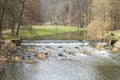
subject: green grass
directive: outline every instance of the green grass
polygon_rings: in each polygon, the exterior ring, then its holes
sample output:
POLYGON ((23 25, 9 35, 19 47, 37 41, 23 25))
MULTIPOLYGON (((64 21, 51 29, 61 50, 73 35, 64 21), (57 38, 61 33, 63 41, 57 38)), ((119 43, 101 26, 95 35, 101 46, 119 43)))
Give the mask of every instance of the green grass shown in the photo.
POLYGON ((107 38, 111 40, 111 39, 120 40, 120 30, 119 30, 112 31, 113 35, 111 37, 111 32, 107 33, 105 36, 107 38))
POLYGON ((120 40, 120 30, 116 30, 114 32, 113 30, 114 37, 113 35, 113 39, 120 40))
MULTIPOLYGON (((73 32, 77 31, 79 29, 75 26, 60 26, 56 25, 58 26, 34 26, 33 25, 32 30, 28 30, 28 29, 24 27, 20 29, 19 36, 20 37, 26 38, 29 39, 33 38, 37 36, 44 35, 53 34, 60 33, 73 32)), ((5 37, 9 39, 14 39, 15 37, 14 36, 6 35, 5 37)), ((87 30, 83 28, 81 29, 79 30, 87 30)))
MULTIPOLYGON (((37 36, 44 35, 52 34, 59 33, 73 32, 77 31, 77 27, 73 26, 33 26, 32 30, 30 31, 24 28, 20 30, 20 35, 21 37, 30 38, 37 36)), ((85 29, 81 29, 79 30, 83 30, 85 29)))

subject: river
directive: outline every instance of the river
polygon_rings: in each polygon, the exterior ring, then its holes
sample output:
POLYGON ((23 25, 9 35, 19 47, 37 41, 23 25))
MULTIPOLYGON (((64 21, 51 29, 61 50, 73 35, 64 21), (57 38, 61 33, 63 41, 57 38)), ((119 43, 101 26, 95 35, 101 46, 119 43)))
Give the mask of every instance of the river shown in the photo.
MULTIPOLYGON (((44 41, 34 40, 25 40, 21 43, 23 50, 24 48, 24 53, 19 52, 21 53, 19 54, 26 55, 32 55, 37 54, 43 52, 48 52, 48 50, 50 54, 46 56, 46 59, 44 60, 40 60, 35 57, 36 56, 31 56, 31 60, 32 59, 36 62, 30 63, 28 63, 24 61, 15 62, 15 63, 8 62, 5 67, 5 69, 0 75, 0 80, 120 80, 120 55, 118 54, 111 54, 110 50, 109 49, 105 50, 97 50, 93 45, 92 47, 91 42, 87 41, 82 42, 74 40, 69 41, 67 40, 55 40, 47 41, 49 40, 44 41), (32 52, 26 51, 29 49, 34 50, 34 52, 32 52), (85 54, 85 51, 91 52, 89 54, 85 54), (59 54, 62 54, 62 56, 59 56, 59 54), (71 53, 72 54, 67 54, 67 53, 71 53)), ((106 43, 98 43, 96 44, 106 45, 106 43)))
POLYGON ((75 31, 77 32, 73 32, 59 33, 54 34, 42 35, 36 36, 30 39, 32 39, 35 40, 33 39, 40 40, 74 40, 72 39, 77 40, 84 40, 85 39, 86 41, 87 37, 87 33, 86 35, 87 31, 75 31))

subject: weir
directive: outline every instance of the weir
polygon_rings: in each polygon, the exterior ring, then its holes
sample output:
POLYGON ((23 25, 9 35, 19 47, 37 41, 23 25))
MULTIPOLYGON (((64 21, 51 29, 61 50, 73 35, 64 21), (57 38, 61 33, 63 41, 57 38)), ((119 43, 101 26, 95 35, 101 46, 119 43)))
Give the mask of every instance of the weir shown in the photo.
POLYGON ((21 43, 21 45, 28 45, 26 46, 31 45, 33 46, 38 45, 48 45, 49 43, 50 46, 55 45, 60 45, 65 46, 66 45, 71 46, 71 44, 74 45, 86 45, 90 43, 91 42, 87 41, 82 40, 84 41, 80 40, 82 41, 78 40, 22 40, 21 43))
POLYGON ((22 40, 21 44, 22 43, 78 43, 83 41, 75 40, 22 40))

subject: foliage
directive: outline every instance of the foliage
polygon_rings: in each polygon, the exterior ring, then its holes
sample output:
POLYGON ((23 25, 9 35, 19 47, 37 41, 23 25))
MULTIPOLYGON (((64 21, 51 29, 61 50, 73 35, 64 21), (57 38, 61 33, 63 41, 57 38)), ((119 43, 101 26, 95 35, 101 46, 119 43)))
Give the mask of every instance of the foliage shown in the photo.
MULTIPOLYGON (((38 13, 40 13, 40 10, 39 10, 38 5, 41 4, 39 2, 34 3, 35 0, 30 0, 33 1, 34 4, 32 4, 29 2, 29 0, 0 0, 0 38, 2 38, 3 35, 5 34, 3 34, 4 29, 11 29, 11 33, 12 35, 15 35, 15 32, 17 36, 19 34, 19 29, 21 25, 23 25, 23 23, 24 21, 21 20, 25 20, 27 16, 27 18, 29 18, 29 20, 31 20, 31 18, 33 18, 34 22, 38 22, 38 21, 40 22, 39 20, 40 18, 39 18, 40 14, 38 15, 38 13), (34 12, 32 12, 32 17, 31 16, 28 16, 25 13, 23 13, 24 10, 27 10, 27 12, 26 13, 30 14, 30 12, 28 13, 28 9, 26 9, 26 6, 27 6, 27 8, 29 7, 29 9, 31 9, 34 10, 34 12), (36 15, 36 17, 33 17, 34 16, 36 15), (30 4, 32 5, 30 6, 30 4), (28 7, 27 5, 29 5, 28 7), (24 9, 25 6, 25 9, 24 9), (37 16, 37 19, 36 19, 37 16), (25 16, 23 17, 23 16, 25 16), (39 10, 39 11, 38 11, 39 10), (23 15, 24 14, 24 15, 23 15), (23 19, 22 18, 23 18, 23 19)), ((29 23, 30 24, 33 22, 29 23)), ((29 10, 30 11, 30 10, 29 10)))
POLYGON ((88 17, 90 2, 91 4, 91 0, 73 0, 72 3, 71 8, 69 13, 70 17, 70 23, 74 25, 76 25, 82 27, 87 26, 89 23, 89 15, 88 17))
POLYGON ((95 20, 91 21, 91 22, 88 26, 87 28, 88 32, 88 37, 91 39, 96 39, 94 40, 103 38, 104 35, 108 32, 109 32, 110 29, 109 29, 111 25, 112 24, 110 24, 106 21, 102 21, 102 22, 98 20, 95 20))
POLYGON ((40 0, 31 0, 27 1, 27 2, 25 6, 25 8, 23 12, 23 22, 28 25, 34 25, 42 22, 41 11, 41 4, 40 0))
POLYGON ((120 20, 118 19, 120 19, 118 15, 120 14, 120 10, 119 9, 118 4, 120 4, 120 1, 117 0, 112 1, 114 0, 93 0, 90 7, 90 14, 89 14, 91 19, 90 22, 90 24, 88 26, 88 34, 92 39, 94 36, 94 40, 95 38, 99 38, 98 39, 103 37, 104 35, 105 34, 111 30, 111 31, 115 29, 116 27, 118 28, 120 26, 119 23, 120 20), (115 2, 117 1, 117 3, 115 2))

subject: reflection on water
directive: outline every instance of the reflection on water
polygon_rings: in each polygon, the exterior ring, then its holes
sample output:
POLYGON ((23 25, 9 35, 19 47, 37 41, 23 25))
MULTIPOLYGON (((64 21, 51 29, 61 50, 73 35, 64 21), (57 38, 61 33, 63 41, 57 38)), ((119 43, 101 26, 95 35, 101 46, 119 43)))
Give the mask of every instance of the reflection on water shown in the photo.
MULTIPOLYGON (((119 62, 117 62, 117 60, 120 60, 118 57, 115 57, 116 60, 116 63, 113 63, 115 62, 109 54, 111 54, 106 51, 99 51, 92 47, 88 44, 76 43, 63 43, 65 44, 59 43, 41 43, 38 45, 36 47, 35 44, 39 44, 34 42, 34 46, 25 45, 24 46, 25 43, 23 44, 26 51, 29 47, 29 49, 34 49, 39 52, 41 51, 43 52, 49 49, 52 50, 52 55, 50 55, 44 60, 40 60, 33 58, 37 61, 34 63, 28 63, 24 61, 19 62, 11 63, 6 64, 5 70, 3 71, 1 75, 0 80, 120 80, 120 69, 119 62), (56 54, 63 52, 62 51, 66 50, 76 53, 73 55, 67 55, 67 57, 61 57, 56 54), (90 55, 86 55, 81 52, 81 50, 88 50, 92 52, 92 54, 90 55)), ((29 53, 27 52, 24 55, 29 53)), ((28 44, 30 44, 31 43, 26 43, 28 44)))
POLYGON ((74 40, 72 39, 77 40, 86 40, 87 39, 86 32, 87 31, 79 31, 81 32, 75 31, 77 32, 73 32, 61 33, 51 34, 43 36, 41 35, 42 36, 37 36, 33 38, 35 39, 48 40, 74 40))

